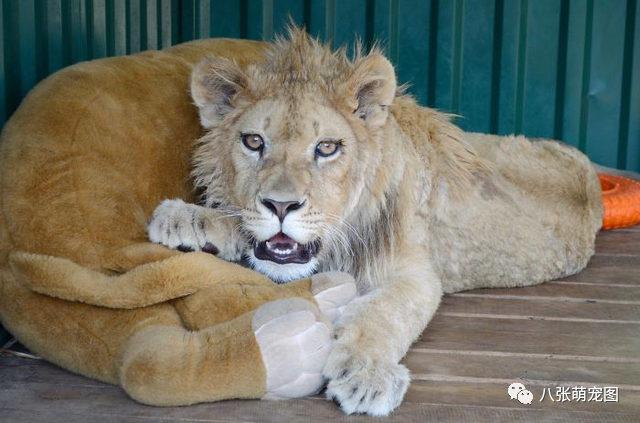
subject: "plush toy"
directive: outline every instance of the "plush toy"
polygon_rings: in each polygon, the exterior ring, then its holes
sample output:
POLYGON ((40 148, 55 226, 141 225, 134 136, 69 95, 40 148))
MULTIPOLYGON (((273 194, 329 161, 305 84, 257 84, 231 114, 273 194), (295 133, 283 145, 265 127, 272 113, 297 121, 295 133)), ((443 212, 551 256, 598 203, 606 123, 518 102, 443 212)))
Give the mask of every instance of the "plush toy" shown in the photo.
POLYGON ((232 398, 294 397, 312 394, 322 386, 321 371, 332 343, 331 322, 357 293, 353 279, 343 273, 325 273, 285 285, 276 285, 264 276, 206 253, 182 253, 146 242, 146 228, 153 209, 165 198, 193 199, 189 174, 192 142, 201 135, 197 112, 188 95, 189 75, 194 64, 207 56, 232 57, 241 64, 262 59, 263 44, 249 41, 211 40, 188 43, 167 50, 77 64, 48 78, 34 88, 3 130, 0 148, 0 321, 19 341, 44 358, 74 372, 122 386, 130 396, 144 403, 159 405, 181 405, 232 398))

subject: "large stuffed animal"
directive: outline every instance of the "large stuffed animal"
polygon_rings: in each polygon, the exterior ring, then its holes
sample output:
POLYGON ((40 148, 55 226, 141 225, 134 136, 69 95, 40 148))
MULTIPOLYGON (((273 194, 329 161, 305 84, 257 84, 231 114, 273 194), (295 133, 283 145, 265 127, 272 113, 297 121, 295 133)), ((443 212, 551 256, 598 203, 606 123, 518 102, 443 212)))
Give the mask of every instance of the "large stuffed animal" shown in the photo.
POLYGON ((77 64, 46 79, 30 93, 3 130, 0 151, 0 321, 9 331, 36 354, 71 371, 121 386, 136 400, 154 405, 179 405, 232 398, 295 397, 313 393, 323 385, 321 372, 332 343, 331 322, 356 294, 352 278, 343 273, 326 273, 285 285, 277 285, 264 276, 205 253, 181 253, 147 241, 146 229, 151 213, 163 198, 193 199, 192 184, 188 176, 192 144, 201 134, 197 111, 188 94, 191 68, 205 56, 232 57, 240 64, 262 59, 263 44, 249 41, 211 40, 194 42, 165 50, 77 64))

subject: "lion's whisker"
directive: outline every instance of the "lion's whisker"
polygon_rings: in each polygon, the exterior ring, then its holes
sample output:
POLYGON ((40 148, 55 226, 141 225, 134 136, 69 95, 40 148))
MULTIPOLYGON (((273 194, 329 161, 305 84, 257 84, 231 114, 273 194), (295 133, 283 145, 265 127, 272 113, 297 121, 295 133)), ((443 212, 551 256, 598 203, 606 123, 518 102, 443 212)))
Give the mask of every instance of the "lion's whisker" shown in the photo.
POLYGON ((365 240, 355 228, 348 222, 344 219, 336 215, 332 214, 326 214, 327 217, 338 221, 344 225, 347 230, 359 241, 362 247, 367 255, 369 251, 369 247, 365 240))
POLYGON ((352 256, 355 254, 352 248, 347 235, 337 227, 333 226, 323 222, 318 225, 323 228, 329 235, 333 235, 339 241, 345 251, 346 250, 352 256))

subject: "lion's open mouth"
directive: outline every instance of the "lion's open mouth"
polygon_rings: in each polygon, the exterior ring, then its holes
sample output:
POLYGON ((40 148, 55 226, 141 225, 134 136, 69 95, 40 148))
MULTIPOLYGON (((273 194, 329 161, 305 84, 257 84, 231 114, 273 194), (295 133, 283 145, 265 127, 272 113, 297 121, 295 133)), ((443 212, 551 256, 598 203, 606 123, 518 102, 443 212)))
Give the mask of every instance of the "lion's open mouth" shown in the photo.
POLYGON ((254 254, 257 259, 272 261, 279 264, 287 264, 291 263, 306 264, 316 255, 320 247, 320 242, 316 241, 309 244, 301 244, 295 241, 284 233, 281 232, 267 240, 262 242, 254 241, 254 254))

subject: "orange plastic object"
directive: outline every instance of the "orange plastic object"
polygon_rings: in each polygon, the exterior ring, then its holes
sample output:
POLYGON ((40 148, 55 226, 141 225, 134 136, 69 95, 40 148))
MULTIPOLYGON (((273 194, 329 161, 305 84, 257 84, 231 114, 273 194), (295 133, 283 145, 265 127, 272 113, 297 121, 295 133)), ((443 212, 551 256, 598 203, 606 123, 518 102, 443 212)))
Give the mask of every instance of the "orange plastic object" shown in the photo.
POLYGON ((630 179, 619 176, 607 174, 599 174, 603 195, 604 212, 602 229, 607 230, 628 227, 640 223, 640 183, 630 179))

